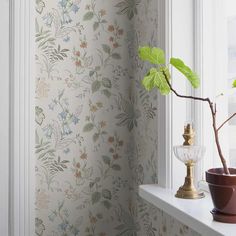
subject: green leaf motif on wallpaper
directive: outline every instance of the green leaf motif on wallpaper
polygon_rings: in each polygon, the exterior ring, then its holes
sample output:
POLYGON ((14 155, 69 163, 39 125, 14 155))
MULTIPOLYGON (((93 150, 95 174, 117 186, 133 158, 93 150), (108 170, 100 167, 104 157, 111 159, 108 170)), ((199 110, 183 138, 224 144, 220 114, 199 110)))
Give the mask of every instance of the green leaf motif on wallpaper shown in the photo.
POLYGON ((38 125, 42 125, 43 122, 45 118, 45 115, 42 108, 38 106, 36 106, 35 109, 35 120, 38 125))
POLYGON ((93 25, 93 30, 96 31, 97 30, 99 26, 99 22, 95 22, 93 25))
POLYGON ((113 164, 112 167, 112 169, 116 171, 120 171, 121 170, 121 166, 117 164, 113 164))
POLYGON ((111 161, 110 157, 103 155, 102 158, 104 163, 108 165, 110 165, 111 161))
POLYGON ((44 30, 43 27, 40 28, 36 19, 36 33, 35 41, 38 45, 38 48, 41 48, 45 50, 45 48, 49 47, 50 45, 51 47, 55 45, 55 40, 56 40, 55 38, 51 36, 51 32, 48 30, 44 30))
POLYGON ((200 82, 197 74, 191 70, 188 66, 186 66, 182 60, 177 58, 171 58, 170 60, 170 64, 173 66, 183 74, 185 75, 185 76, 189 81, 194 88, 198 88, 200 84, 200 82))
POLYGON ((112 56, 112 58, 117 60, 121 59, 121 58, 120 54, 116 53, 114 53, 110 56, 112 56))
POLYGON ((101 86, 101 82, 99 80, 95 80, 92 84, 92 93, 93 93, 97 92, 100 88, 101 86))
POLYGON ((105 207, 109 210, 110 209, 112 205, 110 201, 105 200, 102 202, 105 207))
POLYGON ((98 134, 100 133, 94 133, 93 136, 93 141, 96 142, 98 141, 100 135, 98 134))
POLYGON ((127 15, 128 19, 130 20, 135 16, 133 15, 137 15, 137 6, 140 4, 141 0, 124 0, 115 5, 115 7, 119 8, 118 12, 116 13, 122 15, 127 15))
POLYGON ((103 51, 108 54, 110 54, 111 50, 110 46, 106 44, 102 44, 103 51))
POLYGON ((90 20, 94 17, 94 13, 91 11, 90 11, 86 13, 83 18, 84 21, 90 20))
POLYGON ((147 46, 144 46, 139 48, 139 56, 143 61, 147 61, 151 63, 152 64, 165 64, 165 55, 163 50, 159 48, 153 47, 155 48, 151 48, 147 46))
POLYGON ((111 92, 109 90, 105 89, 104 89, 100 92, 108 98, 110 98, 111 94, 111 92))
POLYGON ((102 85, 107 88, 111 88, 112 86, 111 80, 107 78, 103 78, 102 81, 102 85))
POLYGON ((92 129, 93 131, 94 125, 93 123, 89 123, 85 125, 83 129, 84 132, 90 132, 92 129))
POLYGON ((94 192, 91 197, 92 203, 93 204, 95 204, 99 202, 101 198, 101 196, 102 196, 100 192, 94 192))
POLYGON ((103 198, 111 200, 112 196, 111 191, 107 189, 103 189, 102 192, 102 194, 103 198))

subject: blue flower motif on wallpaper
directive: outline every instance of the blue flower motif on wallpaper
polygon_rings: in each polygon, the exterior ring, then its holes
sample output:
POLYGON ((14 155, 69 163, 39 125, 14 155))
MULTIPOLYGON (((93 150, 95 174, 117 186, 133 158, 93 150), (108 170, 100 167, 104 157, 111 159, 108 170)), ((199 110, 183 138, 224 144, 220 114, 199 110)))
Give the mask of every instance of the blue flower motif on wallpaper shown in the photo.
POLYGON ((146 236, 171 235, 175 232, 179 235, 194 235, 192 231, 173 220, 140 199, 138 195, 138 185, 145 183, 157 183, 156 167, 157 163, 156 151, 157 135, 155 128, 157 121, 156 93, 147 93, 140 85, 141 76, 146 70, 145 65, 137 59, 137 49, 140 44, 157 45, 155 38, 158 29, 157 18, 157 5, 155 0, 119 0, 115 1, 95 0, 36 0, 36 17, 35 38, 36 54, 35 58, 36 68, 35 153, 37 164, 35 169, 36 179, 36 204, 35 235, 40 236, 146 236))
POLYGON ((70 12, 73 12, 75 14, 78 12, 79 8, 79 2, 81 1, 65 0, 60 0, 59 3, 60 8, 61 6, 62 14, 62 23, 64 24, 68 24, 72 22, 71 15, 70 17, 70 12))

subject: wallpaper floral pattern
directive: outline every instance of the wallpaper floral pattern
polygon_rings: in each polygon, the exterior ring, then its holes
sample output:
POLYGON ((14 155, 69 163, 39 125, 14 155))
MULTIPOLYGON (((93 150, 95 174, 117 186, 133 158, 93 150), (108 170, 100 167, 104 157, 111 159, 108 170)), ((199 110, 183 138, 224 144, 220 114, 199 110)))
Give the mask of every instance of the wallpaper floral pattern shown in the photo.
POLYGON ((157 109, 156 104, 157 96, 155 92, 148 94, 140 85, 140 79, 145 70, 145 64, 138 60, 137 49, 139 44, 145 44, 156 45, 158 24, 157 19, 157 2, 153 0, 118 0, 114 1, 100 0, 36 0, 36 66, 37 70, 36 81, 36 140, 35 149, 37 161, 36 170, 37 187, 36 192, 36 236, 115 236, 198 235, 193 231, 139 198, 138 193, 138 185, 144 183, 157 183, 156 169, 157 165, 156 152, 157 134, 156 130, 157 118, 157 109))

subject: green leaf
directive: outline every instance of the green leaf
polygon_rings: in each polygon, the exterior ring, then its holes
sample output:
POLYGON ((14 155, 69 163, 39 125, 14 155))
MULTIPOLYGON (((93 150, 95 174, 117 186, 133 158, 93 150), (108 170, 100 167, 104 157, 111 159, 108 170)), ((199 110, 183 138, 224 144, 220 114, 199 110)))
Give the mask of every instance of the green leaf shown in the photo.
POLYGON ((97 92, 100 88, 101 86, 101 82, 97 80, 95 80, 92 84, 92 91, 93 93, 97 92))
POLYGON ((104 163, 108 165, 110 165, 111 160, 110 159, 108 156, 103 155, 102 158, 104 163))
POLYGON ((111 50, 112 49, 108 46, 110 45, 102 44, 103 51, 106 53, 110 54, 111 50))
POLYGON ((232 86, 234 88, 236 88, 236 80, 234 80, 232 86))
POLYGON ((99 192, 94 192, 92 195, 92 204, 94 204, 98 202, 99 202, 99 201, 101 198, 101 193, 99 192))
POLYGON ((160 67, 160 70, 163 74, 164 72, 166 76, 169 81, 171 80, 171 77, 168 67, 160 67))
POLYGON ((102 192, 102 194, 103 198, 111 200, 112 197, 111 192, 111 191, 107 189, 103 189, 102 192))
POLYGON ((149 46, 139 47, 139 57, 144 61, 148 61, 153 64, 165 64, 165 55, 163 50, 159 48, 153 47, 154 48, 147 47, 149 46))
POLYGON ((85 125, 83 129, 84 132, 88 132, 92 130, 94 128, 94 124, 93 123, 89 123, 85 125))
POLYGON ((142 81, 142 83, 146 90, 148 90, 148 91, 154 88, 155 87, 157 87, 162 95, 166 95, 170 92, 170 88, 168 84, 167 83, 162 71, 159 71, 155 68, 151 68, 149 72, 144 78, 142 81))
POLYGON ((90 20, 94 17, 94 13, 90 11, 91 12, 88 12, 84 15, 83 20, 86 20, 84 21, 89 20, 90 20))
POLYGON ((155 87, 155 78, 157 71, 155 68, 151 68, 147 75, 146 75, 142 81, 142 83, 146 90, 150 91, 151 90, 155 87))
POLYGON ((117 164, 113 164, 112 167, 112 169, 116 171, 120 171, 121 170, 121 166, 117 164))
POLYGON ((107 88, 111 88, 112 87, 111 80, 107 78, 103 78, 102 81, 102 85, 107 88))
POLYGON ((182 60, 177 58, 171 58, 170 60, 170 64, 173 66, 183 74, 185 75, 185 76, 189 81, 194 88, 198 88, 200 84, 199 78, 197 74, 191 70, 188 66, 186 66, 182 60))

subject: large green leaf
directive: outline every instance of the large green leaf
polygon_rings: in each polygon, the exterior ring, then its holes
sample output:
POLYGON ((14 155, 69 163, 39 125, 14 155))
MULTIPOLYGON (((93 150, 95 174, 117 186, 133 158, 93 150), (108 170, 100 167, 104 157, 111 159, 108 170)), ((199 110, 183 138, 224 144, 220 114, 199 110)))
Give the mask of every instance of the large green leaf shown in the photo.
POLYGON ((170 64, 173 66, 183 74, 185 75, 185 76, 189 81, 194 88, 198 88, 200 84, 199 78, 197 74, 191 70, 188 66, 186 66, 182 60, 177 58, 171 58, 170 60, 170 64))
POLYGON ((234 80, 232 86, 234 88, 236 88, 236 80, 234 80))
POLYGON ((163 71, 159 71, 155 68, 151 68, 149 72, 144 78, 142 81, 143 86, 149 91, 155 87, 157 87, 162 95, 166 95, 169 94, 170 90, 170 88, 167 82, 163 73, 163 71))
POLYGON ((155 68, 151 68, 147 75, 146 75, 142 81, 142 83, 146 90, 150 91, 151 90, 155 87, 155 78, 157 70, 155 68))
POLYGON ((165 55, 163 50, 159 48, 153 47, 153 48, 146 46, 139 48, 139 55, 140 59, 145 60, 143 61, 148 61, 153 64, 165 64, 165 55))

